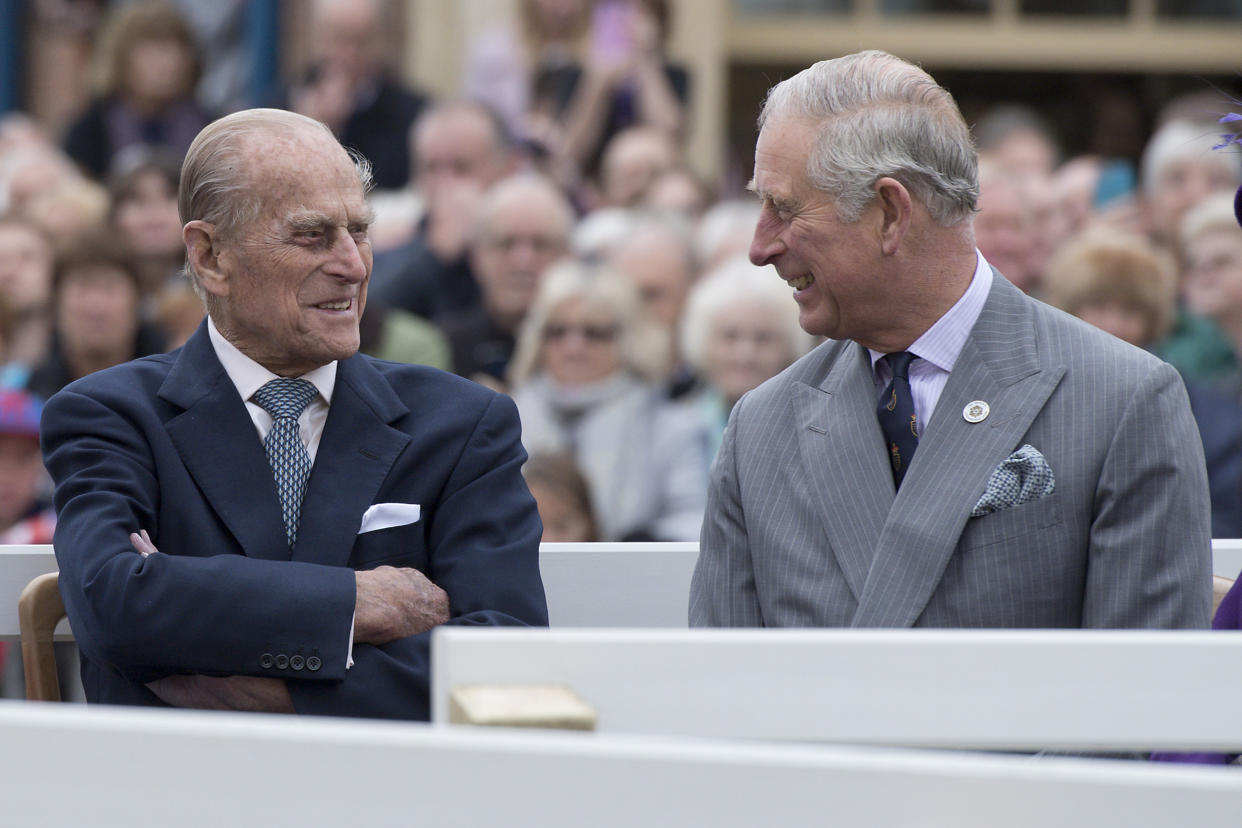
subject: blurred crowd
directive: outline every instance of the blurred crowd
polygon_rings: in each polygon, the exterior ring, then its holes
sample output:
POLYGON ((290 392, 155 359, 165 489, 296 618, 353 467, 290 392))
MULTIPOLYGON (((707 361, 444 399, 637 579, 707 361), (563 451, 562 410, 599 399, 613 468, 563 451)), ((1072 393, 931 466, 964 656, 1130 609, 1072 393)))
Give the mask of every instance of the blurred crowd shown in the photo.
MULTIPOLYGON (((743 193, 722 193, 688 164, 684 142, 693 77, 665 53, 671 11, 666 0, 521 0, 516 23, 480 33, 470 47, 461 95, 441 100, 405 85, 383 59, 388 8, 380 2, 318 0, 309 4, 309 55, 304 69, 267 103, 319 118, 375 166, 374 268, 362 333, 362 350, 381 358, 439 366, 511 394, 522 416, 528 481, 540 507, 545 541, 698 540, 708 471, 733 403, 815 346, 800 328, 788 288, 771 268, 756 268, 745 257, 759 205, 743 193)), ((200 80, 222 53, 204 34, 206 22, 176 3, 105 3, 92 68, 92 99, 61 135, 49 135, 20 113, 0 122, 0 542, 50 543, 53 520, 37 448, 40 402, 80 376, 130 359, 178 347, 200 323, 204 309, 184 276, 177 192, 181 156, 198 130, 231 106, 229 95, 203 96, 200 80)), ((1171 102, 1137 164, 1111 157, 1067 157, 1034 111, 999 105, 974 124, 982 163, 977 242, 986 258, 1019 287, 1173 363, 1186 380, 1202 432, 1213 489, 1213 535, 1242 537, 1242 235, 1232 204, 1242 173, 1238 151, 1216 150, 1225 100, 1171 102)), ((220 15, 236 13, 237 3, 220 3, 220 15)))

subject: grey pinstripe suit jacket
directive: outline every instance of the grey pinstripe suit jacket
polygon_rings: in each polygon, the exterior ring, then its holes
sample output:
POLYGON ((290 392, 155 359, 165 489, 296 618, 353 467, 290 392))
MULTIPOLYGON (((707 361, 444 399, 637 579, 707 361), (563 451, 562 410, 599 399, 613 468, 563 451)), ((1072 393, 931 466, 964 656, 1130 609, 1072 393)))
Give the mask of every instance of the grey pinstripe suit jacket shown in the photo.
POLYGON ((1210 611, 1210 534, 1208 489, 1201 445, 1182 382, 1170 365, 1030 298, 996 273, 989 297, 944 389, 902 486, 896 495, 875 412, 876 395, 866 350, 852 341, 828 341, 737 403, 715 462, 690 601, 691 625, 748 626, 1207 628, 1210 611), (1046 497, 976 518, 968 517, 994 468, 1025 442, 1043 452, 1055 476, 1055 491, 1046 497), (989 402, 991 415, 977 425, 964 421, 962 408, 975 399, 989 402))

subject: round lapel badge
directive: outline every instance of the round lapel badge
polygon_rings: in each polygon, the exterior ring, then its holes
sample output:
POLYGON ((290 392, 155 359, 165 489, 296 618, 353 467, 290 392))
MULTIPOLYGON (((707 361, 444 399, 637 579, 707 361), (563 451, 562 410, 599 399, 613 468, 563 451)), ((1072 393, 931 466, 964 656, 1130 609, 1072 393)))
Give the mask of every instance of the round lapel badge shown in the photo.
POLYGON ((964 408, 962 414, 966 422, 974 424, 981 422, 987 418, 990 412, 990 406, 986 401, 976 400, 967 404, 964 408))

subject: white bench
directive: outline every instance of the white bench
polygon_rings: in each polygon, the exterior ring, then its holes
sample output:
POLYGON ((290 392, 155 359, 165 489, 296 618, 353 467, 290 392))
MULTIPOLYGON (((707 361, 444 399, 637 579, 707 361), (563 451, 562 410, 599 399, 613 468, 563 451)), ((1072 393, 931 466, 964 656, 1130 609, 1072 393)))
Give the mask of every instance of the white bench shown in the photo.
POLYGON ((432 659, 432 721, 447 723, 450 690, 462 685, 565 684, 596 710, 600 731, 993 750, 1124 751, 1173 750, 1242 752, 1242 717, 1235 716, 1237 688, 1242 687, 1242 632, 877 630, 571 630, 439 627, 434 633, 432 659))
MULTIPOLYGON (((542 544, 540 562, 552 627, 686 627, 689 586, 698 550, 697 542, 679 543, 542 544)), ((36 575, 57 570, 51 545, 35 546, 0 546, 0 640, 15 640, 19 633, 16 603, 22 589, 36 575)), ((1242 569, 1242 540, 1214 540, 1215 573, 1234 578, 1242 569)), ((67 626, 57 628, 61 638, 69 638, 67 626)))
POLYGON ((897 826, 952 825, 961 828, 1088 826, 1235 828, 1242 810, 1242 775, 1225 769, 1159 767, 1143 763, 962 755, 840 747, 766 744, 599 734, 572 734, 443 728, 403 723, 0 702, 0 779, 4 780, 3 824, 13 826, 126 828, 145 823, 183 826, 258 825, 499 825, 537 828, 712 825, 722 828, 763 825, 897 826))

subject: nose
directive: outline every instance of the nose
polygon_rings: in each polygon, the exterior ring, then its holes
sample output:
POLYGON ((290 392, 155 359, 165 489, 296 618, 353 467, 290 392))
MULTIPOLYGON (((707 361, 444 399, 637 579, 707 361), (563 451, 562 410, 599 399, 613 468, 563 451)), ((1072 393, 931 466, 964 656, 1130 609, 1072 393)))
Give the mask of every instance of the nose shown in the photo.
POLYGON ((351 283, 363 281, 368 275, 370 270, 370 252, 369 242, 359 242, 351 233, 342 231, 340 238, 334 248, 335 255, 332 262, 331 273, 341 279, 351 283))
POLYGON ((768 212, 769 208, 765 206, 756 225, 749 251, 749 260, 758 267, 773 263, 774 259, 783 251, 784 246, 779 239, 779 229, 768 212))

